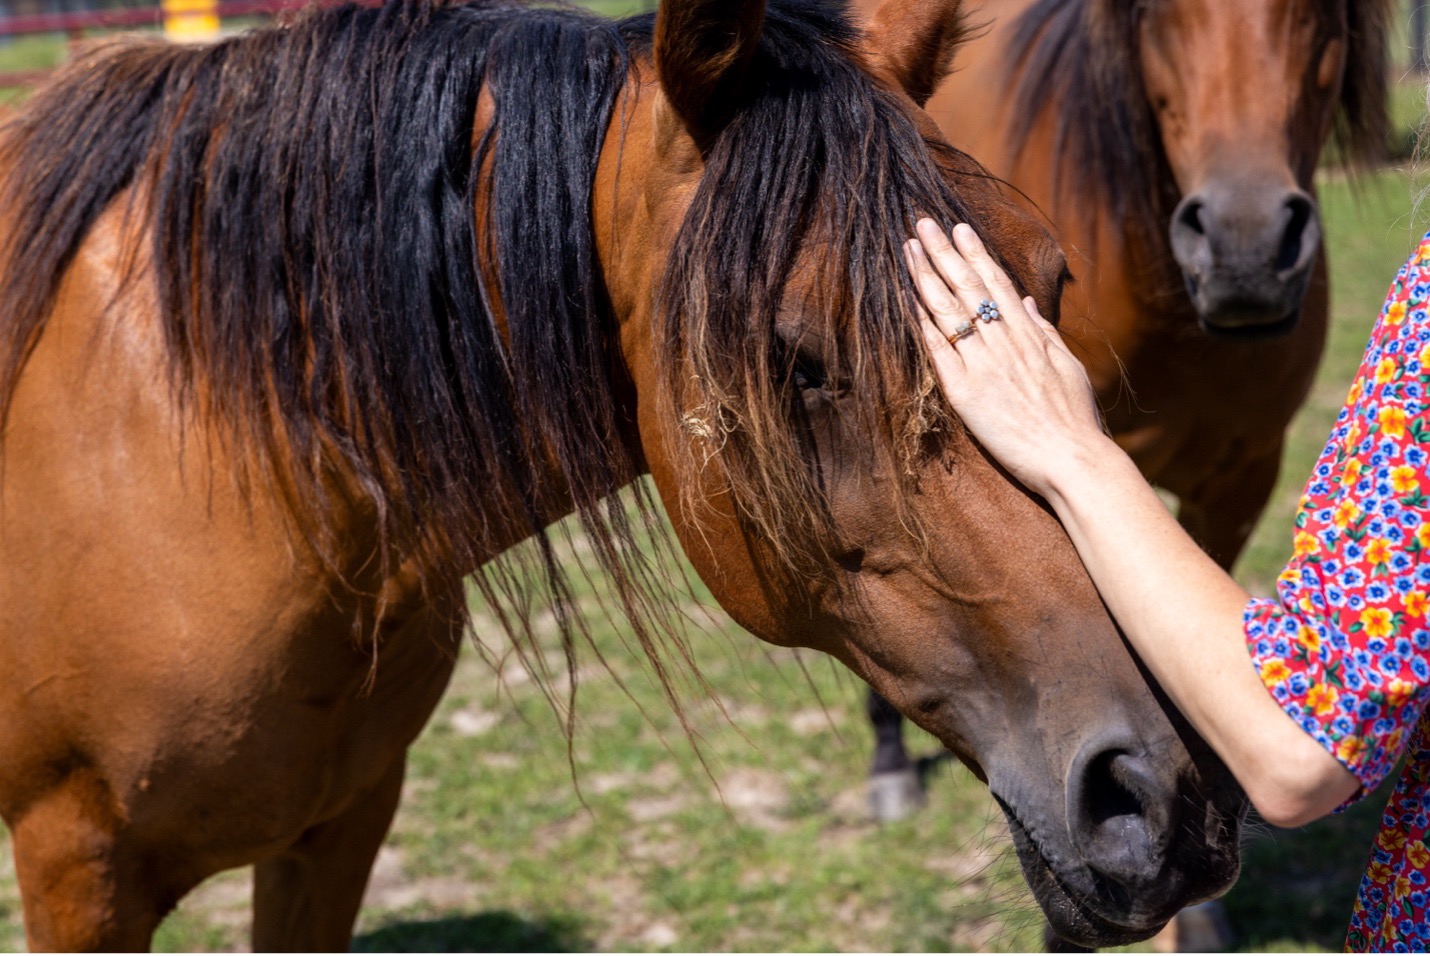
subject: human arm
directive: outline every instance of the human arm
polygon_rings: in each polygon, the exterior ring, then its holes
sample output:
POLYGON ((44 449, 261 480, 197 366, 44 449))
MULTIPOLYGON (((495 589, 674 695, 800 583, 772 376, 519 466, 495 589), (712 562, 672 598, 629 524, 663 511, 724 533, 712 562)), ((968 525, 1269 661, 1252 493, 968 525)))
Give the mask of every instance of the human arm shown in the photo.
POLYGON ((911 264, 930 315, 924 331, 944 392, 968 428, 1014 475, 1053 506, 1115 618, 1162 687, 1233 772, 1263 816, 1276 825, 1295 826, 1329 812, 1356 792, 1361 784, 1336 758, 1292 720, 1269 693, 1248 660, 1243 615, 1249 596, 1196 546, 1170 515, 1127 456, 1102 432, 1085 372, 1031 303, 1024 303, 966 225, 955 230, 956 248, 927 220, 919 225, 920 245, 911 246, 911 264), (984 297, 997 302, 1004 320, 977 324, 977 331, 951 346, 946 337, 967 320, 984 297))

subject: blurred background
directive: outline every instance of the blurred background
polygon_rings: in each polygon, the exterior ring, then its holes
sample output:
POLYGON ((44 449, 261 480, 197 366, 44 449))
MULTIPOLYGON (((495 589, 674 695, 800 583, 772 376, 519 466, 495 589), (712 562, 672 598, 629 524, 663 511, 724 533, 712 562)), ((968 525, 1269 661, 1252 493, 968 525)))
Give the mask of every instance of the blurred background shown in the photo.
MULTIPOLYGON (((690 593, 691 644, 710 691, 681 681, 685 726, 616 625, 593 629, 603 663, 587 651, 574 675, 566 670, 553 625, 540 632, 550 640, 548 688, 524 668, 481 612, 452 687, 414 753, 401 810, 370 887, 355 945, 363 950, 1020 951, 1040 949, 1042 920, 1022 882, 1000 814, 977 779, 954 762, 938 761, 929 776, 928 807, 912 819, 880 826, 870 821, 863 788, 872 739, 863 716, 863 685, 826 658, 764 646, 723 618, 696 582, 690 593), (572 740, 563 737, 565 691, 574 677, 580 684, 572 740)), ((1406 2, 1399 13, 1392 68, 1394 134, 1385 166, 1351 176, 1330 162, 1319 179, 1333 290, 1331 339, 1316 387, 1296 421, 1280 486, 1237 572, 1251 591, 1267 594, 1290 551, 1290 515, 1346 391, 1389 281, 1430 221, 1430 204, 1416 214, 1415 197, 1425 184, 1413 154, 1425 111, 1425 16, 1406 2)), ((1243 876, 1224 901, 1242 951, 1338 951, 1384 796, 1377 794, 1347 814, 1292 832, 1253 824, 1247 837, 1243 876)), ((65 59, 73 45, 117 27, 159 29, 166 11, 172 32, 208 29, 217 14, 223 30, 242 29, 287 6, 281 2, 205 5, 202 0, 171 0, 164 9, 136 0, 0 0, 0 89, 12 100, 65 59)), ((249 874, 223 873, 198 889, 161 928, 156 943, 167 950, 232 950, 247 947, 249 874)), ((0 949, 24 949, 19 902, 6 838, 0 833, 0 949)), ((653 8, 641 0, 594 0, 586 5, 609 16, 653 8)), ((928 759, 940 751, 935 741, 911 730, 911 749, 928 759)), ((584 598, 597 607, 602 582, 594 580, 584 598)))

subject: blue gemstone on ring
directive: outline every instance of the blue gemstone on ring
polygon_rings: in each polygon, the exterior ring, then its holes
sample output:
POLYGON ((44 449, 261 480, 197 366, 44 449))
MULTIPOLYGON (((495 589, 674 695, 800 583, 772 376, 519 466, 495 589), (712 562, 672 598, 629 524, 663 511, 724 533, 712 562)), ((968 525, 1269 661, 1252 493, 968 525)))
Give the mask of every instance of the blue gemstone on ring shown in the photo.
POLYGON ((977 313, 978 318, 986 322, 992 322, 1001 319, 1001 314, 996 303, 985 298, 979 305, 977 313))

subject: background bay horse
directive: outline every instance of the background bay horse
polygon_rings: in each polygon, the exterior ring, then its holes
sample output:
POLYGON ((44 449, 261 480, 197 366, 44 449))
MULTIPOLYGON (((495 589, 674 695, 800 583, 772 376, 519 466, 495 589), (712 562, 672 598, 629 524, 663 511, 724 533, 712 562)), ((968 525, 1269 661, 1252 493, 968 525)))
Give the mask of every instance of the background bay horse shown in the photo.
MULTIPOLYGON (((976 156, 1048 218, 1078 277, 1064 293, 1061 333, 1088 369, 1114 436, 1153 483, 1177 495, 1179 521, 1225 569, 1233 566, 1274 488, 1288 424, 1308 393, 1326 339, 1328 295, 1313 177, 1324 148, 1334 138, 1344 159, 1379 158, 1385 150, 1388 0, 1156 0, 1000 0, 970 4, 966 15, 989 26, 966 45, 957 71, 933 93, 926 109, 952 143, 976 156)), ((896 817, 920 797, 896 711, 874 697, 869 701, 877 738, 870 792, 877 813, 896 817)), ((861 14, 869 20, 882 14, 874 0, 860 0, 861 14)))
POLYGON ((918 214, 976 222, 1028 292, 1054 315, 1065 265, 1048 233, 942 139, 917 104, 947 66, 959 36, 954 3, 897 0, 868 42, 825 6, 794 0, 664 0, 657 16, 619 22, 482 0, 451 5, 395 0, 379 8, 341 6, 204 48, 127 40, 89 54, 28 103, 0 141, 0 415, 0 811, 11 831, 29 941, 37 948, 145 948, 163 913, 209 873, 255 863, 254 946, 265 949, 345 948, 369 868, 399 799, 407 750, 444 688, 467 617, 461 581, 469 574, 519 642, 537 605, 551 608, 573 655, 583 626, 545 527, 572 511, 657 672, 692 664, 678 638, 661 641, 663 585, 635 541, 654 504, 637 489, 634 519, 612 493, 649 471, 679 543, 723 607, 759 638, 833 654, 976 768, 1005 808, 1033 891, 1063 935, 1096 944, 1146 937, 1184 903, 1221 891, 1235 876, 1242 798, 1223 768, 1147 687, 1057 523, 978 451, 938 400, 898 252, 918 214), (537 582, 504 551, 534 537, 537 582))

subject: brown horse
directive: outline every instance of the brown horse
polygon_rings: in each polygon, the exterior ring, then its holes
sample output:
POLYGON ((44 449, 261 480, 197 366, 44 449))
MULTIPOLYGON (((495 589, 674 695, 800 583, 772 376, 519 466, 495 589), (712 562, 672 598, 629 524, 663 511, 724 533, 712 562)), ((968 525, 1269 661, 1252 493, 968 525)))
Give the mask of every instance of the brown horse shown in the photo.
MULTIPOLYGON (((975 155, 1050 220, 1078 275, 1063 297, 1063 337, 1086 364, 1114 435, 1151 481, 1177 496, 1181 523, 1224 568, 1234 565, 1270 495, 1278 474, 1286 427, 1308 393, 1326 336, 1328 295, 1313 177, 1324 148, 1334 135, 1344 158, 1379 157, 1386 143, 1386 31, 1390 0, 1155 0, 999 0, 970 6, 967 15, 987 24, 960 54, 960 69, 935 91, 926 108, 951 142, 975 155)), ((913 771, 900 739, 898 715, 871 700, 878 742, 874 770, 888 775, 870 794, 898 808, 913 771)), ((862 16, 878 15, 876 0, 860 0, 862 16)))
POLYGON ((1032 888, 1064 936, 1097 944, 1148 936, 1184 903, 1221 891, 1235 875, 1241 797, 1227 773, 1144 682, 1058 524, 971 444, 937 397, 898 252, 918 214, 975 222, 1027 292, 1055 311, 1066 266, 1050 236, 939 134, 916 103, 936 84, 959 38, 954 2, 889 0, 888 25, 866 39, 823 5, 794 0, 664 0, 657 16, 618 22, 485 0, 447 5, 395 0, 379 8, 340 6, 206 48, 128 41, 91 53, 29 102, 4 134, 0 400, 5 422, 0 524, 0 811, 11 831, 29 939, 36 948, 144 948, 165 911, 209 873, 254 862, 254 946, 265 949, 345 948, 370 866, 398 801, 407 750, 445 687, 466 618, 461 581, 468 574, 519 641, 537 604, 552 609, 574 655, 583 625, 544 528, 574 511, 630 625, 659 670, 681 665, 682 644, 661 641, 663 585, 634 542, 653 505, 637 484, 635 516, 612 493, 649 471, 681 546, 722 605, 754 635, 835 655, 982 773, 1007 811, 1032 888), (511 546, 530 538, 536 568, 512 563, 511 546))

